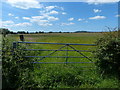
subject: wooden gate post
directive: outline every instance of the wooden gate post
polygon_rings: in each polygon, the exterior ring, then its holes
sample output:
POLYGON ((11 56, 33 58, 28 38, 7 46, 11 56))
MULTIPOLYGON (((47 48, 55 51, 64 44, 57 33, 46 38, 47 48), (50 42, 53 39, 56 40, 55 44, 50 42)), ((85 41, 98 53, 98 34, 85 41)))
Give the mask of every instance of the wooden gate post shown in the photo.
POLYGON ((19 36, 21 41, 24 42, 24 35, 21 35, 19 36))

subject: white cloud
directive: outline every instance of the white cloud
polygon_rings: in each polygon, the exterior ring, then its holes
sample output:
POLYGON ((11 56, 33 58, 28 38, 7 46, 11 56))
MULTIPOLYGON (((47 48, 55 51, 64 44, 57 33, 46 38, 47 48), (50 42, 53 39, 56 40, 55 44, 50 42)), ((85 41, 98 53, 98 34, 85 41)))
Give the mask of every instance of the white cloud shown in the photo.
MULTIPOLYGON (((62 10, 63 8, 62 7, 54 6, 46 6, 48 7, 43 6, 42 9, 44 10, 40 11, 40 16, 36 16, 26 17, 22 17, 22 19, 27 20, 32 23, 35 23, 41 26, 52 26, 53 24, 51 22, 59 20, 60 19, 51 15, 58 14, 60 13, 57 11, 56 10, 56 8, 62 10), (55 10, 53 10, 54 8, 55 10)), ((20 22, 19 24, 16 25, 18 26, 22 25, 20 26, 25 25, 30 25, 26 23, 21 24, 20 22)), ((25 8, 23 9, 27 9, 29 8, 25 8)), ((24 2, 23 1, 23 0, 20 1, 24 2)), ((33 7, 28 7, 31 8, 33 7)), ((17 0, 19 1, 21 0, 19 0, 17 0)), ((28 0, 27 1, 30 2, 28 0)), ((9 1, 10 0, 8 0, 8 1, 9 1)), ((33 0, 34 1, 36 0, 33 0)), ((16 0, 16 2, 17 2, 17 1, 16 0)), ((16 18, 17 20, 17 17, 16 18)), ((25 0, 25 1, 26 1, 26 0, 25 0)), ((30 0, 30 1, 31 1, 31 0, 30 0)))
POLYGON ((47 11, 51 10, 57 7, 58 6, 49 6, 45 7, 47 11))
POLYGON ((63 10, 65 9, 63 7, 55 6, 48 6, 44 8, 48 11, 49 11, 56 8, 63 10))
POLYGON ((54 10, 50 11, 42 10, 44 11, 40 11, 40 13, 42 16, 46 16, 54 14, 59 14, 59 12, 54 10))
POLYGON ((35 19, 31 21, 33 22, 44 23, 48 23, 50 21, 46 20, 39 20, 35 19))
POLYGON ((78 21, 83 21, 85 19, 79 18, 78 21))
POLYGON ((50 21, 46 20, 36 19, 32 19, 31 17, 30 22, 34 23, 35 22, 39 24, 42 23, 46 23, 50 21))
POLYGON ((48 13, 50 14, 58 14, 60 12, 58 12, 54 10, 53 10, 48 13))
POLYGON ((7 28, 11 27, 22 26, 31 26, 32 24, 27 22, 19 23, 16 24, 16 23, 10 20, 7 21, 3 21, 1 22, 3 27, 9 27, 7 28))
POLYGON ((14 24, 14 22, 10 20, 6 21, 1 22, 4 24, 14 24))
POLYGON ((38 3, 40 2, 36 0, 5 0, 5 2, 11 5, 11 6, 23 9, 36 8, 42 8, 44 6, 38 3))
POLYGON ((105 19, 107 17, 103 16, 94 16, 96 17, 91 17, 88 19, 97 19, 95 20, 100 19, 105 19))
POLYGON ((37 20, 35 21, 34 19, 34 23, 35 22, 40 26, 52 26, 54 24, 49 23, 49 20, 37 20))
POLYGON ((75 19, 73 18, 69 18, 68 21, 73 21, 75 19))
POLYGON ((37 25, 44 26, 52 26, 54 24, 48 23, 41 23, 37 25))
POLYGON ((64 10, 64 8, 62 7, 58 7, 62 10, 64 10))
POLYGON ((34 16, 31 18, 30 19, 31 22, 37 21, 39 22, 43 21, 41 22, 47 22, 59 20, 59 18, 53 16, 49 16, 48 15, 44 16, 34 16))
POLYGON ((28 17, 21 17, 26 20, 30 20, 30 18, 28 17))
POLYGON ((48 20, 51 21, 55 21, 60 19, 52 16, 48 16, 48 20))
POLYGON ((31 26, 32 24, 27 22, 23 22, 23 23, 14 24, 14 26, 31 26))
POLYGON ((49 15, 45 16, 32 16, 31 18, 25 17, 22 18, 25 19, 26 19, 33 23, 35 23, 41 26, 50 26, 54 25, 50 22, 54 21, 59 20, 59 18, 51 16, 47 16, 49 15))
MULTIPOLYGON (((14 16, 14 14, 10 13, 9 12, 8 16, 14 16)), ((14 17, 15 19, 19 19, 19 17, 14 17)))
POLYGON ((116 15, 115 17, 120 17, 120 15, 116 15))
POLYGON ((96 4, 94 5, 100 4, 113 3, 119 2, 120 0, 86 0, 82 2, 86 2, 90 4, 96 4))
POLYGON ((34 16, 28 20, 32 21, 30 22, 47 22, 59 20, 59 18, 51 16, 34 16))
POLYGON ((32 19, 43 19, 47 16, 32 16, 32 19))
POLYGON ((19 19, 19 17, 15 17, 15 19, 19 19))
POLYGON ((10 27, 14 25, 14 22, 10 20, 6 21, 1 21, 1 24, 4 28, 5 27, 11 26, 10 27))
POLYGON ((61 26, 69 25, 73 25, 76 24, 71 22, 69 23, 62 23, 61 26))
POLYGON ((59 14, 59 12, 55 10, 52 10, 56 8, 60 9, 62 7, 54 6, 46 6, 48 7, 44 7, 43 10, 40 11, 40 15, 46 17, 50 15, 59 14))
POLYGON ((60 9, 61 11, 62 7, 56 6, 48 6, 46 7, 44 6, 43 10, 40 11, 40 16, 33 16, 30 18, 25 18, 25 17, 22 19, 26 19, 33 23, 36 23, 41 26, 52 26, 53 24, 51 22, 59 20, 60 19, 51 15, 58 14, 59 14, 58 10, 57 12, 56 9, 60 9), (55 9, 55 10, 54 11, 54 9, 55 9))
POLYGON ((10 13, 9 12, 8 16, 14 16, 14 14, 10 13))
POLYGON ((94 13, 97 13, 102 11, 98 9, 93 9, 94 13))
POLYGON ((62 12, 63 15, 68 14, 66 12, 62 12))
MULTIPOLYGON (((119 2, 120 0, 55 0, 57 1, 53 0, 2 0, 4 1, 15 7, 24 9, 35 8, 41 8, 42 5, 38 3, 43 2, 84 2, 90 4, 96 4, 94 5, 100 4, 113 3, 119 2)), ((54 8, 55 7, 57 6, 49 6, 45 8, 48 10, 50 10, 54 8)), ((61 6, 61 10, 64 10, 63 6, 62 8, 61 6)))

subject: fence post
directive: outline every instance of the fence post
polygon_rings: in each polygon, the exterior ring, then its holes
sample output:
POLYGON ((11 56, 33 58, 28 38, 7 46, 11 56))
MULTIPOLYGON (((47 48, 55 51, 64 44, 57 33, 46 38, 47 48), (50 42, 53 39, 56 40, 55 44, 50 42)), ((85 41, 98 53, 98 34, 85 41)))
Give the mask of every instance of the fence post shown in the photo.
POLYGON ((24 40, 24 35, 20 35, 20 37, 19 35, 20 39, 22 42, 26 40, 24 40))

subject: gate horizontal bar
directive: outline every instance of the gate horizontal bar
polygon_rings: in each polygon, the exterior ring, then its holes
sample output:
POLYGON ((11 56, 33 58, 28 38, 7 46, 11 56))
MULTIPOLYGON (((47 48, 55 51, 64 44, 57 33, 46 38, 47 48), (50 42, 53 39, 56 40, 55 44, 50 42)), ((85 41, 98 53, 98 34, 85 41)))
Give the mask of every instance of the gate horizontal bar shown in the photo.
POLYGON ((18 42, 16 43, 20 43, 33 44, 50 44, 63 45, 78 45, 91 46, 97 46, 94 44, 82 44, 70 43, 53 43, 41 42, 18 42))
MULTIPOLYGON (((56 50, 48 49, 24 49, 22 50, 29 51, 56 51, 56 50)), ((91 52, 93 51, 85 50, 78 50, 76 51, 84 52, 91 52)), ((76 50, 57 50, 58 51, 74 51, 76 50)))
POLYGON ((47 64, 60 64, 73 63, 77 63, 75 64, 80 63, 96 63, 94 62, 31 62, 34 63, 47 64))
MULTIPOLYGON (((85 58, 87 57, 83 57, 71 56, 23 56, 26 57, 34 57, 41 58, 45 57, 46 59, 46 57, 53 58, 85 58)), ((87 58, 91 58, 93 57, 89 57, 87 58)))

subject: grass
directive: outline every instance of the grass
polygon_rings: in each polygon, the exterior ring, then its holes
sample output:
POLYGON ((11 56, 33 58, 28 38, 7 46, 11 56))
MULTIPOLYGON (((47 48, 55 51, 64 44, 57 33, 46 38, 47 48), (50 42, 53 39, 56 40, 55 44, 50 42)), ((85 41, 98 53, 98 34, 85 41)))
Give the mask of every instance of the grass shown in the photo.
MULTIPOLYGON (((93 64, 88 64, 90 63, 84 64, 85 63, 81 64, 35 64, 34 67, 33 76, 34 80, 37 84, 36 87, 39 88, 118 88, 118 86, 119 86, 117 82, 118 82, 114 77, 110 78, 103 78, 102 75, 98 74, 96 71, 95 65, 93 64), (92 70, 90 67, 93 67, 92 70), (85 68, 85 67, 89 67, 89 68, 85 68)), ((94 44, 98 37, 99 38, 102 34, 100 33, 47 33, 45 34, 28 34, 24 35, 25 39, 25 41, 32 42, 42 42, 59 43, 71 43, 90 44, 94 44)), ((29 49, 57 49, 61 47, 61 45, 43 45, 35 44, 33 45, 27 44, 24 45, 29 49)), ((41 62, 64 62, 67 60, 64 58, 46 58, 40 61, 41 62)), ((85 58, 68 58, 67 61, 70 62, 92 62, 85 58)), ((38 52, 32 51, 33 56, 45 56, 52 52, 50 51, 36 51, 38 52)), ((88 46, 72 46, 78 50, 94 50, 94 47, 88 46)), ((19 35, 9 35, 6 37, 10 40, 15 41, 19 41, 19 35)), ((52 55, 50 56, 65 56, 67 53, 67 52, 58 51, 52 55)), ((76 52, 71 51, 69 52, 68 52, 68 56, 83 56, 76 52)), ((94 55, 88 52, 80 52, 83 53, 85 55, 89 57, 93 56, 94 55)), ((41 58, 32 58, 38 60, 41 58)), ((63 50, 67 49, 65 46, 65 48, 61 49, 63 50)), ((70 50, 73 50, 69 47, 68 49, 70 50)), ((95 59, 93 60, 92 58, 92 61, 95 61, 95 59)))
MULTIPOLYGON (((28 34, 24 35, 25 39, 25 41, 40 42, 47 42, 62 43, 87 43, 85 44, 89 43, 90 44, 95 42, 96 41, 96 37, 97 38, 102 34, 98 33, 48 33, 44 34, 28 34)), ((14 41, 19 41, 19 35, 12 35, 8 35, 8 38, 10 36, 11 39, 14 39, 14 41)))
MULTIPOLYGON (((100 35, 100 33, 50 33, 46 34, 32 34, 34 35, 28 34, 29 35, 24 35, 25 39, 25 41, 34 42, 42 42, 59 43, 73 43, 90 44, 94 44, 94 43, 96 40, 100 35)), ((30 49, 57 49, 61 47, 63 45, 45 45, 36 44, 32 45, 28 45, 26 46, 30 49)), ((40 61, 42 62, 64 62, 67 60, 64 58, 46 58, 42 60, 40 61)), ((91 62, 88 59, 84 58, 68 58, 67 61, 70 62, 91 62)), ((73 45, 71 46, 78 50, 91 50, 94 48, 90 46, 75 46, 73 45)), ((45 51, 39 52, 38 50, 37 54, 35 51, 36 55, 37 56, 47 56, 48 54, 54 52, 52 51, 45 51)), ((63 51, 57 51, 57 52, 51 55, 52 56, 66 56, 67 52, 63 51)), ((69 53, 68 51, 68 56, 73 56, 73 57, 75 56, 84 57, 78 53, 74 51, 70 51, 69 53)), ((19 41, 19 35, 10 35, 7 37, 9 37, 15 41, 19 41)), ((89 52, 81 52, 84 54, 88 57, 90 57, 93 55, 89 52)), ((89 66, 93 64, 75 64, 75 66, 84 66, 88 65, 89 66)), ((69 47, 68 46, 68 50, 74 50, 69 47)), ((61 50, 63 50, 67 49, 66 47, 61 50)), ((41 66, 46 66, 46 64, 44 64, 41 66)), ((37 58, 38 60, 41 58, 37 58)), ((35 54, 33 55, 34 57, 35 55, 35 54)), ((49 65, 47 66, 52 66, 50 65, 49 65)))

